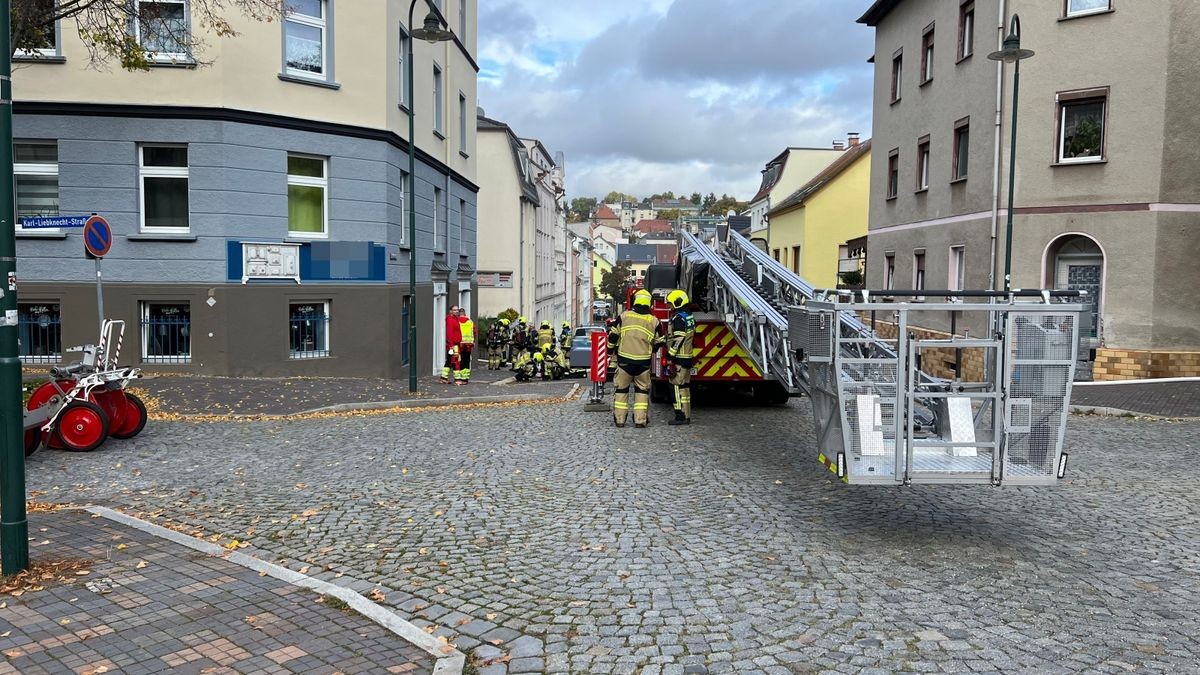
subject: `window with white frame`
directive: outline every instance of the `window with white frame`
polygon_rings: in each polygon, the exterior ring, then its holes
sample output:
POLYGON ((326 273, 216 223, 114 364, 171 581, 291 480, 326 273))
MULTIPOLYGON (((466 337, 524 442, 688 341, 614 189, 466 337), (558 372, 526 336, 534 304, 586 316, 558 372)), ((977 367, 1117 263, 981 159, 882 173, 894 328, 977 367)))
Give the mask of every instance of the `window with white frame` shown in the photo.
POLYGON ((289 359, 306 359, 328 357, 330 353, 330 320, 330 301, 321 301, 317 302, 294 302, 289 304, 289 359))
POLYGON ((29 47, 14 51, 13 57, 17 59, 59 56, 60 52, 59 22, 49 20, 53 15, 57 0, 27 0, 25 12, 29 15, 25 20, 31 25, 26 28, 29 47))
POLYGON ((463 230, 466 218, 466 212, 467 208, 465 200, 459 199, 457 238, 459 245, 459 253, 465 255, 466 250, 462 243, 463 239, 463 230))
POLYGON ((136 0, 136 11, 133 21, 135 36, 138 43, 148 54, 150 59, 171 61, 189 58, 188 49, 190 42, 188 16, 188 8, 186 0, 136 0))
POLYGON ((968 178, 969 158, 969 118, 964 118, 955 123, 952 168, 952 181, 959 181, 968 178))
POLYGON ((899 148, 890 151, 888 159, 888 168, 886 198, 891 199, 896 198, 898 194, 899 178, 899 148))
POLYGON ((154 302, 146 301, 141 303, 141 344, 143 361, 159 363, 189 363, 191 358, 190 343, 190 304, 186 302, 154 302))
MULTIPOLYGON (((926 288, 925 249, 919 249, 914 251, 913 260, 913 290, 923 290, 926 288)), ((916 296, 914 299, 918 301, 924 300, 924 296, 916 296)))
POLYGON ((61 341, 60 302, 19 302, 18 306, 18 340, 19 356, 22 363, 57 363, 61 358, 61 341))
POLYGON ((1070 17, 1109 11, 1112 7, 1112 0, 1065 0, 1065 16, 1070 17))
POLYGON ((402 24, 399 29, 399 82, 400 86, 399 99, 400 105, 411 111, 411 92, 409 91, 408 70, 408 62, 407 64, 410 35, 402 24))
POLYGON ((892 62, 892 74, 890 94, 890 99, 892 103, 899 101, 901 96, 903 65, 903 57, 902 50, 898 50, 893 57, 892 62))
POLYGON ((927 83, 933 79, 934 55, 934 24, 931 23, 926 29, 923 35, 922 40, 921 73, 921 84, 927 83))
POLYGON ((460 92, 459 95, 459 151, 465 154, 467 150, 467 130, 468 126, 467 109, 467 100, 465 95, 460 92))
POLYGON ((328 0, 286 0, 287 13, 284 20, 284 36, 285 70, 286 74, 323 80, 328 78, 327 53, 328 38, 327 33, 328 9, 328 0))
POLYGON ((444 195, 442 188, 434 187, 434 196, 433 233, 435 250, 439 252, 447 251, 446 238, 448 234, 448 228, 442 211, 444 195))
POLYGON ((1063 163, 1085 163, 1105 160, 1105 134, 1107 90, 1094 90, 1096 91, 1059 93, 1058 162, 1063 163))
POLYGON ((433 64, 433 107, 434 131, 440 135, 444 133, 443 71, 437 64, 433 64))
POLYGON ((918 141, 917 162, 917 176, 916 191, 920 192, 925 190, 929 187, 930 159, 930 142, 928 137, 924 137, 918 141))
POLYGON ((960 6, 959 33, 958 56, 959 61, 973 55, 973 44, 975 36, 975 11, 974 0, 968 0, 960 6))
POLYGON ((949 251, 948 282, 948 289, 953 290, 960 291, 965 289, 965 246, 960 245, 950 247, 949 251))
POLYGON ((144 145, 139 148, 139 173, 141 197, 141 209, 140 220, 142 229, 164 231, 187 231, 189 227, 189 188, 188 151, 187 146, 144 145))
POLYGON ((400 206, 401 214, 399 219, 401 224, 399 242, 401 246, 407 246, 408 242, 408 231, 409 215, 408 211, 409 185, 409 175, 406 173, 400 173, 400 206))
POLYGON ((468 0, 459 0, 458 27, 458 35, 463 39, 467 34, 467 8, 468 0))
POLYGON ((288 206, 288 236, 305 237, 328 237, 327 221, 328 183, 326 158, 292 154, 288 154, 287 161, 288 206))
POLYGON ((895 254, 890 252, 885 255, 885 289, 890 290, 894 289, 895 275, 896 266, 895 265, 895 254))
POLYGON ((25 217, 59 215, 58 156, 57 144, 53 141, 43 142, 15 141, 13 146, 16 210, 18 229, 21 229, 21 219, 25 217))

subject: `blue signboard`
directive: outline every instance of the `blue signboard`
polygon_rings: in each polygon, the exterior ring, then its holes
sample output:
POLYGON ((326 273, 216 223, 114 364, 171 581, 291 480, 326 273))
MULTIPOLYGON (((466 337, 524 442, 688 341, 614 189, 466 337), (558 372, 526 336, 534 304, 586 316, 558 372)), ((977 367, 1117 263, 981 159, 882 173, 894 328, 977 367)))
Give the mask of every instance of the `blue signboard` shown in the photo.
POLYGON ((24 217, 19 220, 21 227, 27 229, 70 228, 81 228, 85 226, 90 216, 35 216, 33 217, 24 217))

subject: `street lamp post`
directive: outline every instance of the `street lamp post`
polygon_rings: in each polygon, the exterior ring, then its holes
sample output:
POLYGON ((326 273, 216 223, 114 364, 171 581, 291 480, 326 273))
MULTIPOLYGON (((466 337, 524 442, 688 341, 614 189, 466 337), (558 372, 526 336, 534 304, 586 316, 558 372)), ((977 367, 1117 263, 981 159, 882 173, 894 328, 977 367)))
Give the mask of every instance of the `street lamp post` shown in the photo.
POLYGON ((0 553, 3 575, 11 575, 29 567, 23 437, 23 418, 20 390, 21 380, 18 344, 17 306, 15 284, 15 208, 12 137, 12 108, 10 14, 10 0, 0 0, 0 279, 8 278, 10 286, 0 299, 0 315, 4 320, 0 324, 0 553))
POLYGON ((1017 138, 1017 118, 1020 76, 1020 61, 1032 57, 1035 53, 1031 50, 1020 48, 1020 25, 1019 16, 1014 13, 1011 19, 1010 31, 1003 41, 1002 49, 989 54, 987 59, 1014 64, 1014 77, 1012 106, 1011 139, 1009 165, 1009 178, 1008 201, 1005 244, 1004 291, 1011 291, 1011 272, 1016 160, 1017 138))
POLYGON ((422 39, 432 44, 453 39, 453 33, 443 26, 443 22, 430 0, 425 0, 430 10, 424 21, 423 28, 412 29, 414 12, 417 0, 411 0, 406 27, 409 32, 406 58, 409 129, 407 142, 409 163, 407 200, 408 206, 409 282, 409 294, 410 300, 408 337, 409 387, 411 393, 418 390, 417 369, 416 290, 416 271, 415 182, 415 159, 416 155, 413 44, 414 39, 422 39))

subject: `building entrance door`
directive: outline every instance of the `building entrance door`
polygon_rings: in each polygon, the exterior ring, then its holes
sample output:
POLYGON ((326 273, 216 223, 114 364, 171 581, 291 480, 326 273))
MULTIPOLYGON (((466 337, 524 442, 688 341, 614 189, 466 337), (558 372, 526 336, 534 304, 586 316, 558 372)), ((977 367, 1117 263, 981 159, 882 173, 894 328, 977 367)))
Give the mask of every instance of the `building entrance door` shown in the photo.
POLYGON ((1103 297, 1103 274, 1104 256, 1098 245, 1088 237, 1076 236, 1062 243, 1054 257, 1054 290, 1082 290, 1088 295, 1080 300, 1089 305, 1089 311, 1080 317, 1080 347, 1076 370, 1077 379, 1090 380, 1094 350, 1100 346, 1102 337, 1101 308, 1103 297))

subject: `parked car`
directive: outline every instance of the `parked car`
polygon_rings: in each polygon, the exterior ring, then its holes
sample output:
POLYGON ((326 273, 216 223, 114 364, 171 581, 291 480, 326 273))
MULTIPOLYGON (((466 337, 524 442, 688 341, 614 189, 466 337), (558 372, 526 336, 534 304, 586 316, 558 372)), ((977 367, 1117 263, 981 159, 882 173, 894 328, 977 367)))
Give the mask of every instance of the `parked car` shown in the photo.
POLYGON ((583 329, 579 328, 572 340, 571 347, 568 356, 569 365, 572 370, 576 370, 581 369, 585 371, 590 368, 591 362, 591 339, 590 334, 580 334, 578 331, 583 329))

